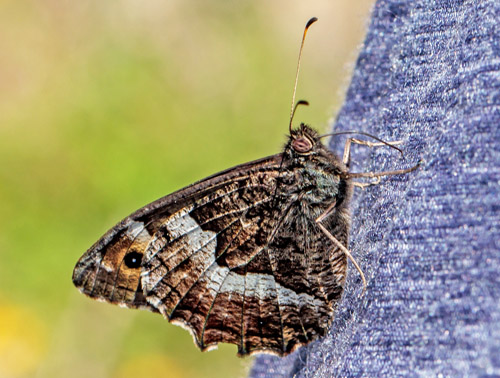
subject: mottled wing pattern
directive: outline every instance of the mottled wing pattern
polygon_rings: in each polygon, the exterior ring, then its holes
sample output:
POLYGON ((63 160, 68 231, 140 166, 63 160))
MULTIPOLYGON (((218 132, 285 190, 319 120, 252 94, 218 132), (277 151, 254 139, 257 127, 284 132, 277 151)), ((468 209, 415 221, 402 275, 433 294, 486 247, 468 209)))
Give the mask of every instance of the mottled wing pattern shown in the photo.
MULTIPOLYGON (((274 159, 273 163, 252 172, 248 172, 199 198, 194 203, 184 207, 169 217, 156 232, 147 249, 143 267, 142 280, 148 301, 173 322, 188 327, 200 348, 205 349, 221 341, 239 345, 242 351, 243 316, 260 318, 260 314, 250 313, 243 306, 243 296, 248 284, 249 288, 255 279, 244 267, 265 249, 270 235, 273 212, 273 201, 279 169, 280 159, 274 159)), ((265 326, 270 337, 277 338, 276 322, 280 320, 275 299, 270 295, 268 285, 264 282, 255 283, 260 285, 253 297, 247 297, 247 302, 258 300, 257 295, 262 296, 263 306, 267 306, 265 326)), ((260 260, 260 268, 270 272, 269 262, 260 260)), ((272 275, 263 279, 272 280, 272 275)))
POLYGON ((150 305, 145 298, 140 278, 142 253, 150 242, 151 235, 142 222, 134 220, 132 217, 128 217, 113 228, 89 249, 79 260, 75 267, 73 274, 73 283, 85 294, 95 299, 113 303, 126 307, 147 309, 151 311, 158 312, 156 308, 150 305))
POLYGON ((131 307, 139 307, 160 312, 171 321, 188 329, 201 350, 209 349, 220 342, 236 344, 241 355, 257 352, 267 352, 283 355, 325 334, 331 321, 336 303, 341 295, 347 265, 345 254, 333 246, 324 233, 320 232, 315 221, 332 202, 339 201, 338 207, 326 224, 342 244, 347 245, 348 225, 348 211, 341 201, 349 196, 349 191, 340 178, 337 159, 321 145, 318 157, 291 157, 284 153, 230 169, 163 198, 143 208, 122 221, 98 241, 80 260, 75 268, 73 280, 83 293, 95 298, 131 307))
POLYGON ((192 206, 198 201, 206 201, 214 190, 225 187, 229 191, 228 185, 235 186, 234 177, 240 184, 253 173, 260 170, 269 171, 277 170, 279 166, 279 156, 278 155, 241 165, 239 170, 227 170, 164 197, 140 209, 117 224, 95 243, 79 260, 75 267, 73 274, 73 282, 83 293, 95 299, 134 308, 144 308, 153 311, 159 311, 146 301, 140 277, 144 254, 154 235, 169 218, 187 206, 192 206))

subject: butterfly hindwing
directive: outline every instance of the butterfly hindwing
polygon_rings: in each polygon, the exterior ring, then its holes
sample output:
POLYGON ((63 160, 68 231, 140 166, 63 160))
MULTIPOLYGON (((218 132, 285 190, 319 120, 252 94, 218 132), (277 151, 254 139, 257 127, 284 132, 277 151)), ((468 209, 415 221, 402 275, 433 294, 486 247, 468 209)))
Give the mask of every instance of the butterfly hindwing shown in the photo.
POLYGON ((222 186, 213 187, 206 196, 200 196, 192 203, 168 217, 156 233, 146 251, 142 280, 148 300, 168 318, 191 329, 197 343, 203 349, 218 342, 239 343, 243 313, 244 267, 265 248, 273 220, 269 216, 272 208, 272 201, 279 172, 280 157, 276 157, 263 166, 256 165, 253 169, 247 168, 245 173, 233 178, 222 186))

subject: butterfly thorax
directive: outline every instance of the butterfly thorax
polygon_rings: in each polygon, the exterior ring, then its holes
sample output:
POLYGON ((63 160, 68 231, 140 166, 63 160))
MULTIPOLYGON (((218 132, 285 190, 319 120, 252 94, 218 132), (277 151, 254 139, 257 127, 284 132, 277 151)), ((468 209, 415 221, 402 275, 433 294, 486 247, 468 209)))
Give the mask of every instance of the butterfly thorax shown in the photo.
POLYGON ((312 217, 317 218, 334 202, 337 212, 347 210, 344 205, 348 204, 352 191, 352 185, 346 178, 347 168, 338 157, 326 148, 321 142, 318 133, 307 125, 301 124, 299 128, 293 131, 284 149, 283 156, 282 171, 278 179, 278 191, 282 196, 294 199, 304 206, 308 206, 312 217))

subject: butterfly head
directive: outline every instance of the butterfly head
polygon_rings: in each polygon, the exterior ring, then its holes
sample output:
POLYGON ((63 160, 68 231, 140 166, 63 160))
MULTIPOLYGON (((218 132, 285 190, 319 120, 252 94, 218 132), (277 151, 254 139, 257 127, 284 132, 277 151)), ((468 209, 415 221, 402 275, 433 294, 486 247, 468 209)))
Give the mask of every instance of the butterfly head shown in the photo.
POLYGON ((300 155, 308 155, 314 152, 315 146, 317 146, 319 142, 319 137, 317 132, 305 124, 301 123, 298 129, 292 131, 290 137, 290 146, 292 150, 300 155))

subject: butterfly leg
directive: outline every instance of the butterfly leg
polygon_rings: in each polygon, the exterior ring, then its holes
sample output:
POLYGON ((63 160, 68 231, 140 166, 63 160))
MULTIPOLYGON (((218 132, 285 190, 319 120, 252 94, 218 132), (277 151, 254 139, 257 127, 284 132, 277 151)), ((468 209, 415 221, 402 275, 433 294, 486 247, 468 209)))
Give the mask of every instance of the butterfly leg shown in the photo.
POLYGON ((362 188, 360 189, 365 189, 365 188, 373 185, 377 185, 380 183, 381 179, 380 177, 376 177, 374 181, 370 182, 353 182, 353 185, 362 188))
POLYGON ((347 166, 349 166, 350 162, 350 156, 351 144, 354 143, 367 146, 371 148, 374 147, 387 146, 387 145, 391 146, 395 146, 401 144, 402 142, 401 140, 392 142, 385 143, 377 142, 370 142, 362 140, 355 138, 349 138, 346 142, 344 149, 343 159, 343 163, 347 166))
MULTIPOLYGON (((403 174, 408 173, 418 168, 420 164, 420 162, 414 166, 407 169, 379 172, 353 173, 348 173, 345 178, 355 178, 357 177, 372 178, 376 179, 371 182, 353 182, 353 186, 354 185, 363 189, 369 186, 375 185, 379 184, 382 176, 386 176, 403 174)), ((402 143, 402 141, 397 141, 385 143, 377 142, 375 143, 357 139, 355 138, 349 138, 346 142, 344 150, 343 159, 343 163, 349 167, 350 159, 351 144, 354 143, 371 147, 377 147, 386 145, 391 146, 395 146, 402 143)))
POLYGON ((340 250, 344 252, 344 253, 357 269, 360 275, 363 282, 363 293, 366 291, 367 283, 363 272, 358 264, 347 248, 334 237, 327 229, 322 223, 322 221, 334 212, 336 201, 334 201, 325 211, 323 214, 318 217, 315 221, 318 226, 325 234, 340 250))
POLYGON ((353 182, 353 185, 363 188, 373 185, 377 185, 380 181, 381 177, 386 176, 405 174, 411 172, 415 170, 420 166, 421 162, 420 161, 414 166, 409 168, 397 170, 390 171, 374 172, 350 173, 346 173, 345 179, 360 178, 374 178, 375 180, 371 182, 366 183, 360 182, 353 182))

